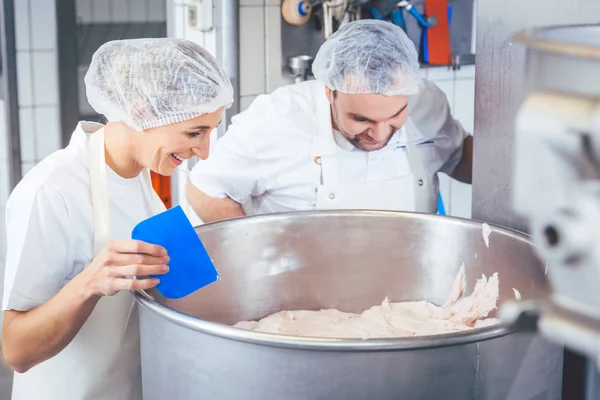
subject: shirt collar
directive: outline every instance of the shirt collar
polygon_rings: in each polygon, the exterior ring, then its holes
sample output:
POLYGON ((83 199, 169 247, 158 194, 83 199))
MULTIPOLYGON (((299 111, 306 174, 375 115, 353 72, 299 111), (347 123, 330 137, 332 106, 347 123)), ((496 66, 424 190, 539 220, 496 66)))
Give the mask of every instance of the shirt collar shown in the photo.
POLYGON ((338 130, 334 129, 332 129, 333 133, 333 137, 335 142, 339 148, 343 150, 350 151, 357 150, 355 146, 345 137, 338 130))
MULTIPOLYGON (((333 137, 336 144, 340 149, 347 151, 362 151, 355 146, 344 136, 337 130, 333 129, 333 137)), ((405 138, 404 129, 401 129, 395 132, 388 143, 385 147, 381 149, 383 151, 390 148, 394 149, 398 146, 403 144, 406 142, 405 138)))
POLYGON ((334 154, 341 150, 337 144, 333 134, 330 105, 325 92, 325 84, 315 85, 315 98, 317 125, 316 127, 317 131, 314 137, 311 152, 313 156, 325 156, 334 154))

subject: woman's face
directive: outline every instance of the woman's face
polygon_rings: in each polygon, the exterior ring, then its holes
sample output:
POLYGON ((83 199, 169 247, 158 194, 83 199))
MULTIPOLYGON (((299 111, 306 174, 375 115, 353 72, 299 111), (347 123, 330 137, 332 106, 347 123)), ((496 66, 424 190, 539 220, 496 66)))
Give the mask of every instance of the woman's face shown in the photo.
POLYGON ((197 156, 206 160, 209 150, 211 132, 220 124, 223 111, 223 107, 216 111, 184 122, 149 129, 142 132, 137 132, 140 136, 141 150, 137 157, 140 164, 163 176, 169 176, 173 174, 177 166, 181 165, 184 160, 197 156))

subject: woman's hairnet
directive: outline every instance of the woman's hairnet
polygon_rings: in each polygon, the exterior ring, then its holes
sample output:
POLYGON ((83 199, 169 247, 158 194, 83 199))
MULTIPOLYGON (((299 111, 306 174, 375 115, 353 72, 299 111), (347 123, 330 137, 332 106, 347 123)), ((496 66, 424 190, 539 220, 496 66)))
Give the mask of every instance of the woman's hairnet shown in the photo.
POLYGON ((361 20, 345 24, 329 38, 320 48, 312 66, 314 76, 328 87, 333 90, 345 93, 367 93, 389 95, 412 95, 418 91, 419 73, 418 55, 414 44, 400 27, 388 22, 380 20, 361 20))
POLYGON ((187 40, 168 38, 138 39, 107 42, 95 52, 85 79, 87 97, 91 106, 110 121, 121 121, 138 131, 185 121, 217 110, 222 107, 228 108, 233 103, 233 88, 226 74, 211 54, 200 46, 187 40))

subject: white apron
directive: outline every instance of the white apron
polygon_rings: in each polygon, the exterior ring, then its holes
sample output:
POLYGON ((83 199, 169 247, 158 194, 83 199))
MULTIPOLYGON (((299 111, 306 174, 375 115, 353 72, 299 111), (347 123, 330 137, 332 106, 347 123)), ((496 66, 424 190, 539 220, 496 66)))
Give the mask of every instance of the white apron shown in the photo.
MULTIPOLYGON (((113 296, 105 296, 100 299, 89 317, 71 343, 56 356, 36 366, 24 374, 15 374, 12 400, 142 400, 138 312, 134 297, 128 292, 121 292, 113 296)), ((105 162, 104 130, 102 129, 88 136, 88 160, 94 220, 94 233, 93 256, 94 258, 111 239, 110 216, 110 207, 107 176, 107 166, 105 162)), ((151 202, 153 214, 164 211, 164 206, 152 188, 148 172, 144 170, 143 175, 152 197, 151 202)))
MULTIPOLYGON (((340 164, 345 152, 339 152, 329 155, 320 156, 321 172, 321 184, 317 191, 317 209, 321 210, 346 209, 355 209, 378 210, 435 213, 437 199, 436 195, 437 191, 430 172, 426 168, 416 148, 416 144, 419 139, 416 135, 411 136, 407 134, 406 124, 401 130, 407 137, 406 149, 411 169, 411 173, 402 176, 397 179, 349 184, 341 184, 339 177, 340 164)), ((412 128, 416 129, 412 123, 408 122, 410 132, 412 128)), ((393 156, 395 152, 391 153, 388 157, 393 156)))

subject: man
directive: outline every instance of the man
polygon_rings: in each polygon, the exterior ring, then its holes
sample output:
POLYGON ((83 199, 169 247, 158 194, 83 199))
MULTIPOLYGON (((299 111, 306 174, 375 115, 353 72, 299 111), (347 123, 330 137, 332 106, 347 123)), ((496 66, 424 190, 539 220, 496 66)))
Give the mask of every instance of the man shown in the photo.
POLYGON ((414 45, 399 27, 385 21, 361 20, 342 26, 320 49, 313 64, 314 80, 280 88, 269 95, 259 96, 248 109, 234 118, 228 132, 217 143, 213 152, 208 159, 197 164, 191 172, 186 194, 189 202, 202 220, 208 222, 246 215, 242 206, 251 201, 254 214, 260 214, 299 210, 330 209, 363 209, 435 212, 438 189, 437 172, 443 172, 462 182, 471 183, 472 151, 472 138, 452 116, 446 97, 433 83, 420 79, 418 58, 414 45))

